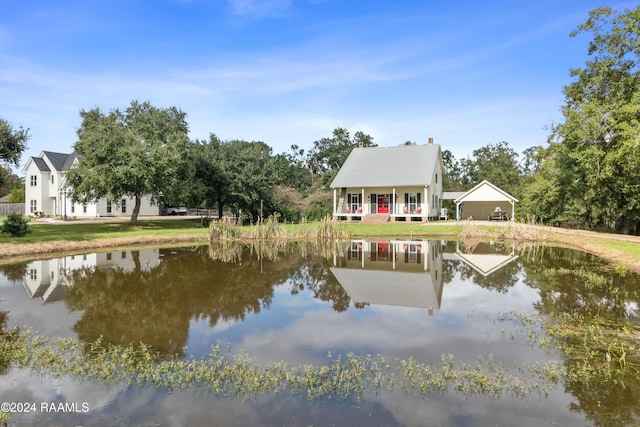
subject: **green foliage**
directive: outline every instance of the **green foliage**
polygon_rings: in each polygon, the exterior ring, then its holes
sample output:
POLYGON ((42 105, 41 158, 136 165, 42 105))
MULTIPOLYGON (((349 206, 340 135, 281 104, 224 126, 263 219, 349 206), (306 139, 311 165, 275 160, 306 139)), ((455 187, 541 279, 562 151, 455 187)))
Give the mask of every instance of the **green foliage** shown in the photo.
POLYGON ((12 188, 10 192, 9 203, 25 203, 25 185, 22 181, 20 183, 13 188, 12 188))
POLYGON ((318 192, 308 198, 307 204, 302 215, 309 221, 317 221, 322 219, 329 215, 331 215, 333 211, 332 205, 333 201, 332 195, 326 192, 318 192))
POLYGON ((340 168, 344 163, 352 150, 360 145, 364 147, 374 147, 378 145, 373 142, 373 137, 358 130, 351 138, 349 131, 343 128, 337 128, 333 130, 332 137, 319 139, 313 143, 313 147, 308 154, 307 162, 314 178, 320 176, 322 185, 328 187, 340 168))
POLYGON ((32 232, 28 224, 29 220, 20 213, 15 212, 7 216, 0 228, 0 232, 11 235, 13 237, 23 237, 32 232))
POLYGON ((530 201, 534 201, 540 196, 545 197, 538 209, 539 216, 553 222, 566 223, 596 229, 614 230, 625 233, 636 233, 640 231, 640 173, 640 147, 637 142, 640 131, 640 19, 640 7, 619 13, 609 8, 599 8, 592 11, 587 21, 572 34, 591 33, 592 37, 588 52, 590 58, 583 68, 570 71, 575 80, 564 88, 565 102, 562 109, 565 121, 552 128, 552 151, 544 158, 540 173, 526 190, 530 201))
POLYGON ((125 195, 136 199, 131 218, 132 225, 136 223, 139 210, 141 197, 145 195, 162 195, 170 198, 181 192, 189 175, 189 164, 190 142, 187 136, 188 126, 185 120, 186 114, 174 107, 160 109, 147 102, 141 104, 133 100, 130 106, 124 111, 116 109, 106 114, 97 109, 81 111, 82 123, 78 131, 78 139, 74 146, 74 151, 82 157, 78 164, 67 172, 67 181, 72 188, 72 196, 75 202, 91 202, 103 197, 118 200, 125 195))
POLYGON ((283 222, 296 223, 300 221, 301 217, 301 211, 300 207, 302 197, 296 189, 282 186, 275 186, 273 192, 269 201, 268 214, 277 215, 278 219, 283 222))
POLYGON ((14 129, 11 123, 0 117, 0 163, 5 162, 10 165, 19 166, 20 158, 26 147, 26 143, 30 138, 29 129, 24 129, 21 125, 18 129, 14 129))
POLYGON ((134 385, 139 388, 150 387, 168 390, 208 390, 222 396, 236 396, 245 398, 267 394, 287 394, 304 396, 310 401, 347 401, 361 398, 364 392, 399 391, 425 397, 429 391, 444 392, 449 388, 464 396, 510 396, 524 397, 535 391, 541 392, 554 385, 563 369, 556 363, 552 364, 510 367, 481 357, 474 363, 457 362, 452 355, 442 355, 440 363, 431 365, 408 359, 362 356, 351 353, 335 356, 329 353, 324 364, 315 365, 309 364, 290 367, 283 361, 260 364, 242 351, 233 356, 218 343, 205 358, 184 360, 174 356, 165 357, 143 343, 135 345, 105 345, 101 339, 86 344, 78 340, 63 338, 48 339, 32 333, 15 331, 0 335, 0 354, 3 360, 12 365, 56 378, 67 376, 83 381, 92 381, 104 384, 117 384, 134 385))

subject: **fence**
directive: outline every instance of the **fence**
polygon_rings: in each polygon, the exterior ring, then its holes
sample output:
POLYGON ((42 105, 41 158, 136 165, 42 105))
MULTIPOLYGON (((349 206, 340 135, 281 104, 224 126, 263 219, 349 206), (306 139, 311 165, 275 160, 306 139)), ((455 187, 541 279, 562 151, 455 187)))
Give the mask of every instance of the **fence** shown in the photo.
POLYGON ((23 213, 24 215, 25 209, 25 204, 23 203, 18 203, 14 204, 0 204, 0 216, 6 216, 15 212, 23 213))

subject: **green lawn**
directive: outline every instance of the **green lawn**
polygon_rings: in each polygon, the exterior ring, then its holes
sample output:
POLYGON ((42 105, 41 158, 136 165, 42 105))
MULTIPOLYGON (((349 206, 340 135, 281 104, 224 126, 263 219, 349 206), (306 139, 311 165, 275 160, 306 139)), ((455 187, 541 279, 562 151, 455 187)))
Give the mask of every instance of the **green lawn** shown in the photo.
POLYGON ((105 239, 117 237, 130 237, 150 235, 206 234, 206 230, 200 226, 200 220, 186 220, 159 220, 139 221, 138 226, 131 226, 126 223, 101 223, 97 222, 75 223, 58 223, 54 224, 38 223, 31 223, 30 227, 33 232, 22 238, 13 238, 6 235, 0 235, 0 243, 29 243, 53 241, 79 241, 97 239, 105 239))

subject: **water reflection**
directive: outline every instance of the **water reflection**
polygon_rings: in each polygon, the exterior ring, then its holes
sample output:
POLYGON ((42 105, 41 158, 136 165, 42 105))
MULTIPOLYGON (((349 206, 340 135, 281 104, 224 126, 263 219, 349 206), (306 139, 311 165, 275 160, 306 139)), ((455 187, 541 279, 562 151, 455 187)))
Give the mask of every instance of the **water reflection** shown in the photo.
MULTIPOLYGON (((382 354, 437 364, 442 354, 454 354, 459 360, 475 360, 479 355, 492 356, 497 362, 530 364, 555 357, 530 344, 515 325, 496 325, 496 319, 509 311, 545 313, 597 313, 607 319, 637 320, 640 295, 636 274, 619 275, 588 254, 557 248, 514 249, 486 242, 468 246, 458 242, 380 239, 358 240, 327 245, 307 244, 193 247, 110 252, 0 266, 0 321, 5 328, 27 325, 47 335, 74 336, 91 343, 101 336, 106 343, 145 343, 165 354, 200 357, 219 339, 264 361, 283 360, 292 365, 325 362, 327 353, 382 354)), ((524 413, 533 424, 587 425, 623 425, 605 417, 614 414, 628 424, 638 420, 639 382, 629 381, 623 389, 613 384, 602 387, 566 384, 566 392, 553 390, 550 398, 535 402, 506 399, 496 403, 479 398, 462 400, 455 396, 431 396, 427 405, 422 397, 410 398, 401 393, 365 396, 360 410, 306 406, 304 400, 264 397, 250 404, 237 405, 231 400, 182 393, 166 396, 159 391, 112 387, 101 399, 101 386, 65 380, 51 385, 24 372, 11 372, 0 379, 0 395, 6 401, 22 396, 66 396, 69 400, 85 394, 99 413, 88 421, 147 408, 135 421, 140 423, 179 416, 185 424, 191 415, 177 411, 154 418, 166 404, 175 405, 195 399, 218 409, 223 425, 238 420, 243 424, 291 424, 291 413, 310 424, 335 423, 333 416, 360 422, 373 413, 375 425, 420 425, 426 406, 441 425, 524 424, 520 418, 524 413), (262 408, 279 407, 271 421, 260 417, 262 408)), ((197 415, 206 419, 208 410, 197 415)))
POLYGON ((440 309, 443 286, 441 245, 440 241, 390 240, 373 241, 353 240, 349 242, 338 244, 333 259, 332 272, 353 302, 355 307, 361 309, 372 304, 422 308, 433 314, 434 309, 440 309))

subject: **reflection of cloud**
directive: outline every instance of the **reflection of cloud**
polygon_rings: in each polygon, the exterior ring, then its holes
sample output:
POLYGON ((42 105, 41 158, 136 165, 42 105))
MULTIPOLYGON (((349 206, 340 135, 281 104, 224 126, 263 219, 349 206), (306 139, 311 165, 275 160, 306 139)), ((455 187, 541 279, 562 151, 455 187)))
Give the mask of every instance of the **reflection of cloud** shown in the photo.
POLYGON ((427 310, 408 308, 380 306, 370 306, 362 310, 351 308, 346 312, 338 314, 332 311, 316 309, 304 311, 283 327, 244 333, 239 342, 233 343, 234 350, 241 349, 262 361, 284 360, 290 363, 322 363, 327 352, 381 353, 385 356, 412 357, 427 363, 439 363, 441 354, 452 354, 460 361, 474 361, 480 356, 494 355, 495 360, 511 363, 516 359, 524 364, 549 358, 545 352, 532 350, 526 344, 513 345, 518 338, 518 328, 510 323, 496 324, 495 319, 501 314, 500 307, 507 307, 519 312, 530 311, 532 302, 538 299, 537 292, 522 284, 517 284, 505 295, 470 284, 456 283, 444 285, 442 309, 429 317, 427 310))

